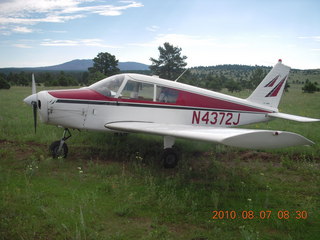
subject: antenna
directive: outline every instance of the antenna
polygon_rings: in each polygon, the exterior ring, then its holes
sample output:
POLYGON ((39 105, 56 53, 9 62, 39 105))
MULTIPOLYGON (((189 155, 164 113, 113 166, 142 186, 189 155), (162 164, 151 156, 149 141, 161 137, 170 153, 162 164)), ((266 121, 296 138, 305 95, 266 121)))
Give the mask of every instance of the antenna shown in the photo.
POLYGON ((184 69, 186 70, 174 81, 176 82, 184 75, 187 70, 188 72, 188 69, 184 69))

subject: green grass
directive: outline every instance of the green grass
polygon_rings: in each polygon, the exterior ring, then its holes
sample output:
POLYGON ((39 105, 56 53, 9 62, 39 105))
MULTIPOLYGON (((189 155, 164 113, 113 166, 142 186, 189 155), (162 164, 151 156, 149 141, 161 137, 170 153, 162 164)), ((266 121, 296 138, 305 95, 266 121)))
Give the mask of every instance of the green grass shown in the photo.
MULTIPOLYGON (((266 124, 258 124, 251 127, 285 130, 300 133, 317 143, 313 146, 265 151, 251 151, 192 141, 180 140, 176 142, 182 154, 182 159, 176 169, 168 170, 162 168, 158 160, 161 153, 162 139, 156 136, 132 135, 119 137, 104 133, 72 131, 73 136, 68 142, 70 156, 66 159, 53 159, 48 156, 48 145, 62 136, 62 129, 50 126, 39 124, 36 135, 34 134, 32 112, 21 100, 31 92, 29 88, 14 87, 0 92, 0 239, 177 239, 317 239, 320 232, 320 198, 319 194, 320 178, 320 160, 319 156, 320 132, 319 123, 304 124, 281 120, 275 120, 266 124), (245 219, 241 218, 242 211, 254 211, 255 215, 268 210, 272 211, 269 219, 245 219), (235 211, 240 218, 232 219, 212 219, 214 211, 235 211), (278 211, 290 211, 290 219, 278 219, 278 211), (296 211, 307 211, 308 215, 307 219, 296 219, 296 211)), ((319 118, 319 94, 304 94, 297 88, 293 87, 285 95, 281 104, 281 110, 288 113, 319 118)), ((241 97, 248 93, 242 92, 241 97)))

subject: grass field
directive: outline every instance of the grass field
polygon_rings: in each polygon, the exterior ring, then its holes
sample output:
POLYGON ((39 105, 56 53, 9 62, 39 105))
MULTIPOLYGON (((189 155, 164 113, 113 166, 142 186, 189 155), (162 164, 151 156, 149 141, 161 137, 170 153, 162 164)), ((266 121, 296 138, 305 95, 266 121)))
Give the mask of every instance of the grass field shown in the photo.
MULTIPOLYGON (((183 157, 176 169, 163 169, 158 160, 162 145, 162 138, 143 135, 115 136, 111 134, 73 131, 73 136, 68 142, 70 156, 66 159, 52 159, 48 154, 48 145, 62 136, 62 129, 39 123, 36 136, 33 131, 32 109, 23 103, 22 99, 30 94, 30 88, 14 87, 9 90, 0 90, 0 240, 11 239, 112 239, 116 240, 125 239, 243 239, 247 240, 270 239, 319 239, 320 229, 320 123, 304 124, 281 120, 249 126, 255 128, 285 130, 299 133, 317 143, 313 146, 264 151, 252 151, 227 147, 213 144, 182 140, 176 141, 183 157)), ((282 112, 312 117, 320 118, 320 93, 304 94, 297 86, 292 85, 289 92, 284 95, 280 108, 282 112)), ((243 97, 248 96, 248 91, 236 94, 243 97)))

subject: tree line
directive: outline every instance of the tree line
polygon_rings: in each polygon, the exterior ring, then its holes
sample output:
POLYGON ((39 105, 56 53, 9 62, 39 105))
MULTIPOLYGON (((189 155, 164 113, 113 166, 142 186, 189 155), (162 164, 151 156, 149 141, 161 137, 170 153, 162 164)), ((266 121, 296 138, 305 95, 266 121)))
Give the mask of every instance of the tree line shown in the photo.
MULTIPOLYGON (((240 91, 244 89, 254 90, 266 75, 270 68, 261 66, 257 66, 253 67, 244 65, 221 65, 210 67, 198 67, 189 69, 185 72, 187 64, 186 60, 187 56, 182 55, 182 49, 167 42, 158 47, 159 54, 158 58, 150 58, 151 63, 149 72, 142 72, 145 74, 156 75, 162 78, 174 80, 179 77, 179 81, 188 84, 212 90, 219 91, 224 88, 231 92, 240 91)), ((100 52, 93 60, 93 67, 88 68, 87 72, 39 72, 35 73, 36 77, 37 83, 46 86, 87 86, 104 78, 120 73, 118 66, 118 61, 115 56, 107 52, 100 52)), ((7 74, 0 73, 0 88, 10 88, 10 85, 19 86, 29 86, 32 73, 23 71, 19 73, 11 73, 7 74)), ((312 92, 319 91, 318 85, 307 80, 302 89, 305 92, 312 92)), ((288 83, 285 88, 288 89, 288 83)))
MULTIPOLYGON (((85 85, 87 80, 87 72, 71 72, 69 73, 62 71, 58 72, 35 72, 36 81, 38 85, 51 86, 72 86, 85 85)), ((22 72, 16 73, 11 72, 8 74, 0 73, 0 85, 3 88, 8 89, 12 86, 31 86, 31 80, 32 72, 20 71, 22 72)))

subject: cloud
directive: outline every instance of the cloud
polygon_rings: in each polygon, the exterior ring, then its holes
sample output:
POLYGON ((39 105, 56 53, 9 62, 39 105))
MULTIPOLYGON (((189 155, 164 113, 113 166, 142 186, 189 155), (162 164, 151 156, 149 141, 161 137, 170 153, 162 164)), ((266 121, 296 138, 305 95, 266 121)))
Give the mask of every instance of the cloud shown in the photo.
POLYGON ((158 43, 164 44, 162 43, 167 42, 174 44, 175 45, 179 45, 187 47, 202 46, 211 46, 216 45, 216 38, 208 36, 187 35, 183 34, 159 34, 155 40, 158 43))
POLYGON ((30 33, 34 31, 31 29, 30 28, 17 26, 17 27, 14 28, 13 31, 19 33, 30 33))
POLYGON ((148 42, 140 43, 131 43, 130 45, 145 47, 157 47, 161 45, 166 42, 169 42, 170 44, 177 45, 181 47, 182 45, 186 47, 189 46, 193 46, 201 44, 210 45, 214 44, 215 40, 214 38, 209 37, 207 38, 194 35, 178 34, 158 34, 154 39, 148 42))
POLYGON ((310 39, 318 42, 319 40, 320 42, 320 36, 302 36, 297 38, 302 39, 310 39))
POLYGON ((55 40, 47 39, 45 40, 39 45, 44 46, 79 46, 79 42, 78 41, 70 40, 55 40))
MULTIPOLYGON (((220 64, 224 62, 229 62, 231 61, 235 63, 240 62, 248 55, 249 44, 242 39, 234 38, 209 35, 193 35, 185 34, 172 33, 168 34, 158 34, 152 39, 146 42, 134 43, 128 44, 137 48, 136 52, 139 52, 140 58, 149 59, 150 57, 155 57, 157 52, 157 48, 167 42, 182 49, 182 54, 188 57, 187 61, 188 66, 211 65, 220 64)), ((252 59, 248 61, 252 62, 252 59)))
POLYGON ((103 40, 101 39, 88 39, 68 40, 60 40, 44 39, 42 43, 40 44, 41 46, 52 47, 73 47, 84 46, 91 47, 110 48, 121 48, 118 46, 116 46, 105 44, 103 40))
POLYGON ((281 36, 279 35, 268 35, 264 34, 257 37, 259 37, 265 39, 281 39, 281 36))
POLYGON ((155 32, 160 29, 160 27, 153 25, 154 26, 147 27, 146 30, 148 31, 155 32))
POLYGON ((31 46, 24 44, 13 44, 12 46, 19 48, 26 48, 24 49, 33 48, 31 46))
POLYGON ((211 47, 229 49, 242 48, 247 46, 247 44, 239 41, 233 41, 229 42, 219 38, 211 36, 190 35, 184 34, 159 34, 152 40, 147 42, 141 43, 130 43, 130 45, 144 47, 156 47, 162 46, 166 41, 173 45, 180 47, 184 49, 193 48, 191 49, 196 49, 213 48, 211 47))
POLYGON ((79 18, 83 18, 85 16, 81 15, 70 16, 66 16, 50 15, 52 16, 48 16, 41 18, 24 18, 4 17, 0 17, 0 24, 4 25, 8 25, 12 24, 21 26, 22 25, 34 25, 38 23, 44 22, 49 23, 62 23, 71 20, 79 18))
POLYGON ((122 15, 125 10, 133 8, 143 7, 143 4, 133 1, 121 1, 116 5, 107 4, 103 1, 97 0, 14 0, 10 1, 5 1, 0 3, 0 26, 5 26, 7 31, 12 30, 12 26, 21 28, 21 25, 34 25, 40 23, 61 23, 80 18, 84 18, 91 14, 95 14, 103 16, 117 16, 122 15))
POLYGON ((131 1, 122 1, 119 3, 123 3, 127 5, 118 6, 112 5, 107 5, 103 4, 94 6, 80 6, 80 5, 64 9, 61 13, 66 14, 82 13, 86 13, 97 14, 103 16, 117 16, 122 15, 123 11, 127 9, 132 8, 143 7, 143 4, 137 2, 131 1))

